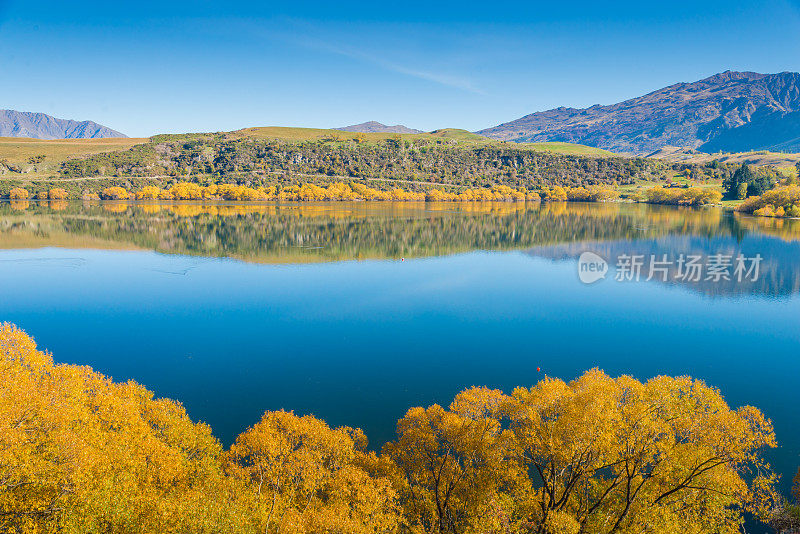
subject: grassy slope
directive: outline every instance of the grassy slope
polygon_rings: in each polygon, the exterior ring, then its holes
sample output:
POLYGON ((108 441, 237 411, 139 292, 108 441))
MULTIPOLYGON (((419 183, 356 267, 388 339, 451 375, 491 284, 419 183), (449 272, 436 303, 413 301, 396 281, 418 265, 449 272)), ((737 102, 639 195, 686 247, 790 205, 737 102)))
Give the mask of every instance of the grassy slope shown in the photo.
POLYGON ((547 151, 563 154, 584 155, 602 157, 615 156, 612 152, 582 145, 556 142, 550 143, 507 143, 498 141, 463 130, 457 129, 443 129, 428 133, 414 134, 370 133, 360 134, 328 129, 279 127, 256 127, 236 131, 228 134, 229 138, 246 137, 251 137, 263 139, 276 139, 299 142, 327 138, 349 140, 361 135, 367 143, 375 143, 398 136, 403 139, 411 140, 424 139, 435 141, 452 140, 463 146, 504 146, 541 151, 547 151))
POLYGON ((105 152, 124 150, 138 144, 147 142, 148 138, 115 138, 43 140, 27 138, 5 137, 0 137, 0 160, 6 160, 10 163, 22 168, 25 174, 0 174, 0 179, 32 179, 55 173, 63 161, 69 158, 105 152), (42 155, 46 157, 39 163, 33 164, 29 162, 29 158, 42 155))
POLYGON ((664 147, 664 148, 648 156, 657 159, 661 159, 674 162, 704 164, 716 160, 722 163, 728 163, 739 164, 746 163, 757 166, 765 166, 770 165, 789 173, 793 173, 797 162, 800 162, 800 153, 784 153, 764 151, 757 151, 733 153, 723 153, 711 154, 675 147, 664 147))

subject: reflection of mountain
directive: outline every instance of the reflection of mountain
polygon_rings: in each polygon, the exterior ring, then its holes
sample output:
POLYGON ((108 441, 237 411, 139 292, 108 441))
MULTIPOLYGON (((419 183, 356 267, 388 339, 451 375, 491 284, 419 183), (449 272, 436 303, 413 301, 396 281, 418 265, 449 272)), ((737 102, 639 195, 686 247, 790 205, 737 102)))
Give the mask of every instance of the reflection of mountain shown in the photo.
POLYGON ((783 240, 756 234, 750 234, 738 240, 730 236, 702 237, 678 234, 655 239, 601 242, 580 242, 534 248, 527 252, 533 256, 559 260, 576 261, 582 252, 589 251, 598 254, 608 261, 610 272, 603 283, 634 283, 636 282, 615 280, 615 269, 622 256, 643 256, 640 281, 647 281, 651 259, 662 260, 666 254, 666 273, 655 271, 651 281, 664 284, 686 287, 708 296, 732 296, 743 295, 784 296, 800 292, 800 242, 783 240), (721 255, 733 258, 740 254, 747 258, 752 258, 759 254, 762 258, 756 280, 743 276, 741 282, 734 274, 734 265, 727 269, 731 280, 710 276, 707 267, 711 255, 721 255), (677 260, 681 256, 700 256, 699 263, 704 267, 698 281, 681 279, 677 260))
POLYGON ((531 250, 531 254, 551 258, 574 258, 588 248, 608 258, 622 252, 637 254, 743 252, 749 256, 759 253, 765 258, 761 277, 754 285, 692 284, 697 290, 710 295, 731 295, 749 293, 776 295, 798 291, 800 221, 742 217, 714 209, 696 209, 616 203, 594 204, 566 203, 538 204, 512 203, 383 203, 379 202, 258 204, 124 204, 39 203, 25 202, 0 203, 0 248, 25 248, 51 246, 78 248, 137 248, 177 254, 230 257, 256 262, 293 263, 367 259, 436 256, 478 250, 531 250))

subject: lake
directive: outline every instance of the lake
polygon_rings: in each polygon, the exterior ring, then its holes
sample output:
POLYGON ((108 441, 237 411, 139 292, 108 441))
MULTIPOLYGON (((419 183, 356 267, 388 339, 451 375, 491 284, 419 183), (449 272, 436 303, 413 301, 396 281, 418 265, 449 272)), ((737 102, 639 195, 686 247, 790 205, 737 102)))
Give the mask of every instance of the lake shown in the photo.
POLYGON ((731 406, 755 405, 774 421, 780 449, 769 453, 786 489, 800 462, 800 357, 800 221, 745 217, 717 209, 694 209, 625 204, 521 204, 345 203, 242 205, 149 205, 16 202, 0 204, 0 320, 17 323, 59 362, 89 365, 117 380, 135 379, 160 396, 181 400, 194 420, 203 420, 226 445, 268 410, 285 409, 321 417, 330 424, 362 427, 376 448, 394 436, 395 423, 411 405, 448 404, 455 393, 473 384, 510 390, 517 385, 530 386, 547 374, 568 380, 593 367, 646 379, 659 374, 692 375, 720 389, 731 406), (605 275, 589 285, 579 278, 579 258, 588 251, 608 262, 605 275), (704 268, 698 279, 686 275, 689 262, 704 268))

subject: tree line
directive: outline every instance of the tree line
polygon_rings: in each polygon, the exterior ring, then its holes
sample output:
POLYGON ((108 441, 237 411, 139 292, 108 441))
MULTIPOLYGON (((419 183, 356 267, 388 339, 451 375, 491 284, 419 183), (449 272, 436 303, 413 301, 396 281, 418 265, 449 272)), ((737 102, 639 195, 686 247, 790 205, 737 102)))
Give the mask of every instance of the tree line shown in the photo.
POLYGON ((135 382, 116 383, 87 367, 54 364, 50 355, 37 349, 33 340, 17 327, 5 323, 0 331, 0 531, 17 533, 154 532, 174 533, 483 534, 540 533, 737 532, 746 512, 766 521, 791 521, 793 510, 775 491, 776 476, 762 457, 765 449, 777 446, 771 424, 756 407, 730 408, 717 390, 696 379, 660 376, 644 382, 625 376, 614 378, 594 369, 569 383, 550 377, 509 393, 477 386, 461 391, 448 406, 412 407, 397 424, 397 436, 378 452, 369 449, 365 434, 357 428, 332 428, 319 418, 285 411, 268 412, 226 448, 217 441, 208 425, 192 422, 179 402, 157 398, 135 382))
MULTIPOLYGON (((596 202, 610 200, 620 195, 614 190, 603 186, 571 187, 551 186, 536 191, 499 185, 474 189, 467 188, 458 192, 446 191, 434 187, 424 191, 408 190, 398 187, 387 190, 377 189, 358 182, 333 182, 324 187, 309 183, 255 187, 227 183, 203 185, 192 182, 181 181, 164 188, 148 185, 136 191, 131 191, 121 186, 110 186, 102 189, 99 194, 87 192, 81 196, 83 200, 191 201, 211 201, 215 200, 238 201, 353 201, 358 200, 381 201, 473 202, 573 201, 596 202)), ((61 200, 69 198, 69 194, 60 187, 31 194, 26 188, 12 188, 7 196, 11 200, 25 200, 31 198, 42 200, 61 200)))

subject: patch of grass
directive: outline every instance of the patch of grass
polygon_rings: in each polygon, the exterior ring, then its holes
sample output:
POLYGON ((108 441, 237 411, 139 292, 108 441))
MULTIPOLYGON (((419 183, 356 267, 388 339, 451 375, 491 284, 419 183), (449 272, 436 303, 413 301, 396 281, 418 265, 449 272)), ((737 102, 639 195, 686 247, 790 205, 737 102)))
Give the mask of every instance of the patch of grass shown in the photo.
POLYGON ((0 161, 6 161, 22 171, 0 174, 0 179, 33 179, 56 173, 63 161, 72 158, 101 153, 125 150, 135 145, 148 142, 147 138, 116 138, 43 140, 26 138, 0 137, 0 161))
POLYGON ((333 129, 301 128, 291 127, 253 127, 227 133, 227 138, 236 139, 246 137, 250 137, 258 139, 275 139, 283 141, 296 142, 316 141, 329 139, 333 141, 354 141, 362 139, 367 143, 376 143, 400 136, 401 139, 411 140, 430 137, 430 134, 405 134, 383 133, 366 133, 346 132, 333 129))
POLYGON ((715 160, 721 163, 727 163, 737 165, 744 163, 755 166, 772 166, 787 175, 796 174, 795 164, 800 161, 800 153, 790 153, 763 151, 753 151, 733 153, 718 153, 710 154, 690 149, 675 147, 665 147, 647 156, 656 159, 662 159, 668 161, 703 165, 715 160))
POLYGON ((581 155, 601 157, 614 157, 618 155, 609 151, 593 147, 577 144, 561 142, 544 142, 540 143, 518 143, 521 147, 533 150, 546 151, 569 155, 581 155))
POLYGON ((462 129, 448 128, 436 130, 430 133, 410 134, 380 133, 363 133, 347 132, 331 129, 280 127, 255 127, 231 132, 226 135, 230 138, 252 137, 259 139, 278 139, 283 141, 298 142, 326 140, 337 141, 355 141, 360 140, 368 144, 376 144, 391 139, 399 138, 406 141, 429 141, 439 144, 443 142, 453 143, 467 147, 484 146, 504 146, 569 155, 581 155, 601 157, 611 157, 617 155, 608 151, 583 145, 561 142, 531 143, 514 143, 495 140, 462 129))

